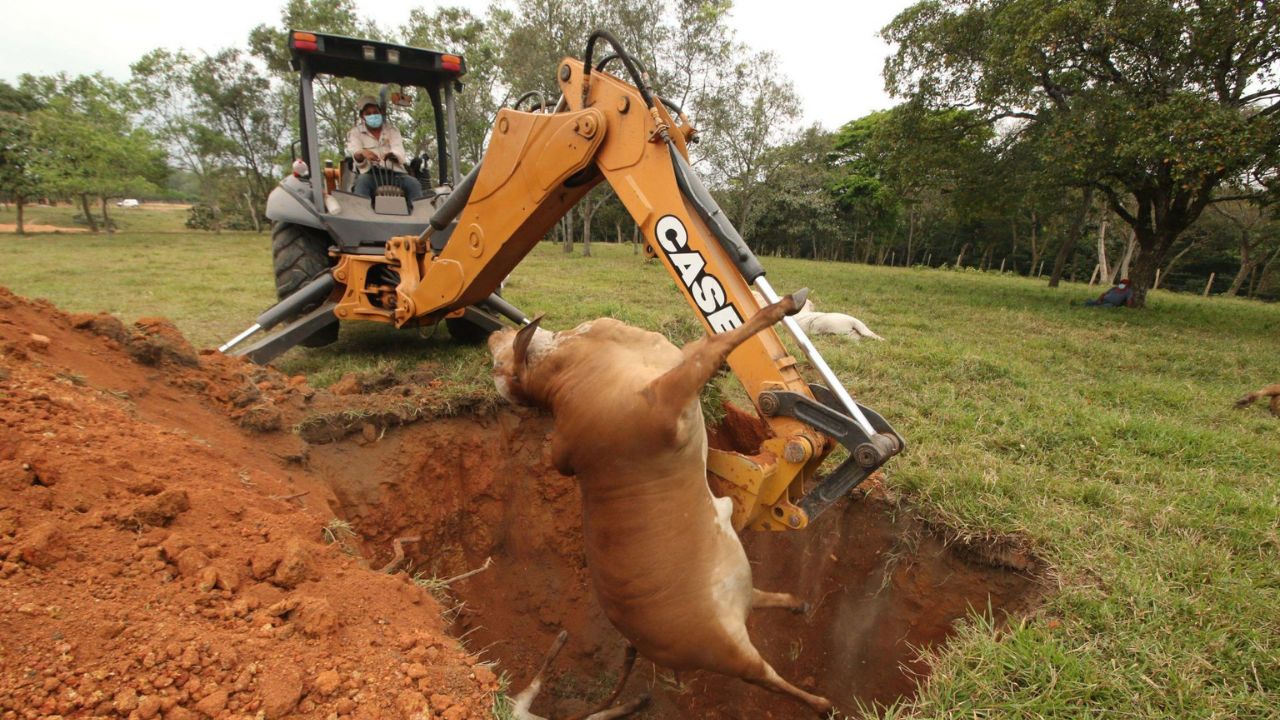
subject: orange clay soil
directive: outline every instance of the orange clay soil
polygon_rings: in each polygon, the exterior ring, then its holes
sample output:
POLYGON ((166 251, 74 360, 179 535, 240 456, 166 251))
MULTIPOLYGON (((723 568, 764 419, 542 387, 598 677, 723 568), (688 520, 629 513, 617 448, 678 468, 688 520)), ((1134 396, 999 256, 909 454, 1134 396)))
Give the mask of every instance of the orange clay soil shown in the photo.
POLYGON ((440 605, 406 576, 372 571, 340 544, 325 544, 323 529, 332 518, 333 495, 295 463, 305 460, 302 441, 288 432, 251 434, 280 428, 315 401, 305 382, 216 355, 199 356, 164 320, 145 320, 130 328, 108 316, 69 317, 46 303, 26 301, 0 288, 0 629, 0 718, 73 717, 185 718, 224 717, 489 718, 496 675, 448 634, 440 605))

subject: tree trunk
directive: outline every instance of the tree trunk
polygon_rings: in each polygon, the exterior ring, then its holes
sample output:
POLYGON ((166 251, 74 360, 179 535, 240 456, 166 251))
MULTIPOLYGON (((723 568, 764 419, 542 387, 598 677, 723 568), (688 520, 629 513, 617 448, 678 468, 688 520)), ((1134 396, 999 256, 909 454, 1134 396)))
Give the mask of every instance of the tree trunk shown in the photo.
POLYGON ((1056 256, 1048 286, 1054 288, 1059 287, 1061 279, 1067 263, 1071 258, 1083 237, 1085 224, 1092 201, 1094 191, 1092 187, 1088 187, 1083 190, 1081 204, 1078 211, 1073 217, 1070 225, 1056 256))
POLYGON ((15 198, 16 212, 16 231, 18 235, 25 235, 24 214, 24 210, 25 198, 20 195, 15 198))
POLYGON ((962 246, 958 254, 955 265, 955 268, 959 269, 963 265, 963 261, 966 254, 971 247, 971 243, 967 242, 962 245, 962 246))
POLYGON ((632 242, 633 251, 633 255, 638 254, 640 246, 639 239, 639 225, 633 225, 632 242))
POLYGON ((915 226, 916 222, 915 215, 915 208, 913 207, 909 212, 909 223, 905 267, 911 267, 914 259, 914 247, 913 243, 915 226))
POLYGON ((1039 263, 1043 248, 1039 242, 1034 212, 1033 210, 1029 239, 1032 252, 1031 258, 1031 262, 1028 269, 1028 277, 1032 274, 1039 263))
POLYGON ((1227 297, 1235 297, 1245 280, 1252 271, 1255 263, 1250 252, 1251 248, 1251 244, 1249 241, 1249 232, 1247 228, 1242 228, 1241 241, 1240 239, 1241 262, 1240 267, 1225 295, 1227 297))
POLYGON ((104 196, 100 198, 103 218, 103 225, 108 235, 109 234, 113 234, 113 229, 108 214, 108 198, 104 196))
POLYGON ((1107 260, 1105 242, 1105 238, 1108 222, 1105 217, 1100 224, 1098 240, 1098 252, 1099 264, 1101 268, 1101 278, 1105 279, 1109 282, 1112 276, 1107 260))
POLYGON ((87 194, 83 193, 80 196, 82 209, 91 233, 96 233, 99 231, 96 219, 92 214, 89 203, 87 194))
MULTIPOLYGON (((1137 246, 1136 239, 1136 234, 1131 231, 1129 239, 1126 246, 1126 250, 1118 269, 1117 276, 1120 278, 1128 278, 1131 262, 1135 255, 1137 246)), ((1113 276, 1113 283, 1116 277, 1113 276)))
POLYGON ((1268 282, 1277 261, 1280 257, 1280 245, 1276 250, 1262 268, 1258 278, 1256 288, 1264 290, 1267 288, 1268 282))
POLYGON ((1148 291, 1154 284, 1155 271, 1160 265, 1164 253, 1158 251, 1162 245, 1167 251, 1168 244, 1164 241, 1152 237, 1148 242, 1149 250, 1140 240, 1137 255, 1137 259, 1133 266, 1130 278, 1132 283, 1133 297, 1132 308, 1144 308, 1148 291))
POLYGON ((262 233, 262 228, 255 205, 252 199, 252 194, 250 191, 246 191, 244 195, 247 211, 252 222, 256 233, 262 233))
POLYGON ((591 256, 591 226, 596 207, 588 204, 584 206, 582 210, 583 220, 583 249, 582 254, 585 258, 591 256))
POLYGON ((572 224, 570 220, 572 213, 571 211, 561 220, 560 225, 562 236, 562 253, 567 254, 572 253, 574 243, 572 233, 572 224))

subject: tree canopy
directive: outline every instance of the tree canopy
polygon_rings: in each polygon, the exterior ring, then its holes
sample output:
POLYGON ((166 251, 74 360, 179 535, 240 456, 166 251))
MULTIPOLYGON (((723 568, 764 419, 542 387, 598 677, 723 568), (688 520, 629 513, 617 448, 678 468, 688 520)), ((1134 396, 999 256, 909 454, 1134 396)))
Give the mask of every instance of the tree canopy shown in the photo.
POLYGON ((1066 170, 1073 182, 1099 189, 1112 211, 1132 227, 1140 251, 1133 275, 1140 305, 1161 263, 1177 239, 1217 197, 1225 180, 1252 178, 1274 170, 1265 166, 1280 142, 1280 88, 1276 74, 1280 51, 1280 9, 1273 2, 1237 0, 1136 0, 1120 3, 1101 0, 932 0, 911 6, 884 29, 884 36, 899 47, 886 64, 886 82, 893 92, 930 107, 973 109, 991 122, 1015 118, 1045 135, 1046 161, 1066 170))

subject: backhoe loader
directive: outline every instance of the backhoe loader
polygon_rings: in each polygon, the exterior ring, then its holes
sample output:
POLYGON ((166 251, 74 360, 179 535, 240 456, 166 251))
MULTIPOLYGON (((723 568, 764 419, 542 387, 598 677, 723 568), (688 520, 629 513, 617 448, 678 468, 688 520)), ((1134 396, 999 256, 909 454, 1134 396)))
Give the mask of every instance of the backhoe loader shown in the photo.
MULTIPOLYGON (((304 282, 296 281, 254 325, 220 348, 229 353, 250 337, 280 325, 279 331, 233 353, 264 363, 295 344, 335 331, 337 321, 367 320, 408 327, 455 321, 483 330, 496 328, 503 319, 522 325, 530 320, 496 293, 502 281, 565 214, 599 182, 608 182, 707 330, 716 334, 736 327, 761 307, 751 293, 752 285, 768 303, 780 299, 758 261, 689 165, 688 146, 697 132, 683 113, 654 93, 640 67, 610 33, 596 30, 590 37, 582 60, 563 58, 557 69, 560 101, 528 112, 506 107, 498 112, 483 160, 464 177, 457 178, 453 96, 465 66, 460 56, 318 33, 292 31, 288 39, 294 66, 299 72, 305 166, 320 167, 310 82, 320 72, 425 88, 437 111, 440 184, 415 207, 352 196, 346 172, 326 171, 323 180, 298 171, 273 192, 267 208, 277 237, 281 227, 304 227, 312 258, 323 243, 324 259, 304 282), (598 58, 595 48, 606 43, 610 54, 598 58), (605 70, 620 65, 619 76, 605 70)), ((802 529, 905 447, 902 439, 879 414, 855 402, 792 317, 782 323, 825 384, 809 384, 773 329, 759 333, 729 355, 729 364, 772 434, 753 455, 713 450, 707 463, 714 489, 733 500, 735 529, 802 529), (848 450, 848 459, 820 477, 819 468, 838 444, 848 450)))

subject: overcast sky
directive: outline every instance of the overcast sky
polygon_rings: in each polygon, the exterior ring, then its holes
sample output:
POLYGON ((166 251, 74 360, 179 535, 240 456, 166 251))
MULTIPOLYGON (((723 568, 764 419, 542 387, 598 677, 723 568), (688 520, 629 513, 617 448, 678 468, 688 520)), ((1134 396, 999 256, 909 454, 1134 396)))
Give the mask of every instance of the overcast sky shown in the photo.
MULTIPOLYGON (((0 49, 0 78, 13 82, 21 73, 48 74, 64 71, 72 75, 99 71, 121 80, 128 77, 130 64, 155 47, 213 51, 232 45, 243 46, 250 29, 260 23, 279 23, 281 2, 274 0, 220 0, 192 3, 164 0, 132 0, 114 3, 100 0, 62 0, 53 12, 41 2, 7 2, 4 13, 7 32, 0 49)), ((884 92, 881 71, 888 47, 875 33, 911 2, 903 0, 825 2, 761 0, 737 0, 731 21, 741 39, 757 50, 773 50, 802 98, 805 123, 817 122, 831 130, 872 110, 888 107, 892 103, 884 92)), ((421 6, 464 5, 481 15, 490 0, 355 0, 361 14, 390 29, 406 22, 410 8, 421 6)))

